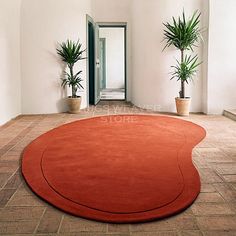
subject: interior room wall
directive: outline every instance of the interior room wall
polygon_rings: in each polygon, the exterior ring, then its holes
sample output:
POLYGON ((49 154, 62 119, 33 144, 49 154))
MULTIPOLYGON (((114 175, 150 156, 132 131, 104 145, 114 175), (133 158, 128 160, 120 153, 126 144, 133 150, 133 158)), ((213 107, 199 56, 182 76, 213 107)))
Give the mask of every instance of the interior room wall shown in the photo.
MULTIPOLYGON (((39 0, 14 0, 10 1, 0 0, 0 7, 0 63, 1 81, 0 106, 0 125, 21 113, 26 114, 52 113, 66 111, 66 104, 64 98, 68 94, 60 88, 60 78, 62 74, 63 66, 58 57, 55 50, 58 42, 64 41, 68 38, 75 40, 80 39, 86 48, 86 14, 90 15, 98 22, 127 22, 128 51, 127 55, 128 65, 128 99, 139 106, 148 107, 164 111, 175 111, 174 97, 178 95, 180 85, 175 81, 169 81, 170 66, 175 63, 175 58, 179 58, 179 53, 171 47, 162 53, 163 26, 162 22, 170 21, 172 16, 178 16, 184 7, 187 16, 191 15, 197 8, 203 13, 202 20, 202 27, 208 29, 208 19, 209 21, 209 30, 204 34, 205 42, 197 51, 203 63, 193 84, 187 87, 187 94, 192 96, 191 111, 203 111, 211 114, 221 114, 224 109, 235 108, 236 95, 234 91, 235 77, 234 53, 235 49, 234 41, 236 34, 235 29, 232 25, 236 4, 234 0, 217 0, 211 0, 208 7, 208 0, 176 0, 173 8, 173 0, 151 0, 147 1, 141 0, 52 0, 43 1, 39 0), (210 17, 208 14, 209 6, 210 17)), ((86 60, 79 63, 77 69, 83 69, 84 86, 86 82, 86 60)), ((82 108, 86 106, 86 91, 79 93, 83 98, 82 108)))
POLYGON ((124 67, 125 63, 124 44, 124 28, 100 28, 99 31, 99 37, 101 38, 105 38, 106 46, 105 48, 106 52, 106 86, 107 89, 111 89, 124 88, 125 86, 124 81, 125 83, 125 72, 124 67))
POLYGON ((21 113, 21 92, 20 69, 20 8, 21 0, 1 0, 0 3, 0 84, 0 124, 0 126, 21 113))
MULTIPOLYGON (((178 15, 184 7, 187 15, 192 14, 195 9, 201 10, 201 2, 204 0, 178 0, 173 8, 173 0, 151 0, 148 2, 141 0, 123 0, 119 1, 113 0, 93 0, 89 1, 83 0, 69 0, 70 3, 60 0, 38 1, 23 0, 22 13, 21 44, 22 54, 22 91, 24 95, 22 99, 23 113, 49 113, 66 111, 65 95, 60 86, 60 79, 62 68, 55 51, 56 43, 72 37, 75 41, 79 36, 85 46, 86 44, 86 13, 93 17, 96 22, 127 22, 127 39, 128 53, 127 51, 128 76, 127 80, 128 100, 139 106, 143 106, 160 109, 163 111, 175 111, 174 98, 178 95, 179 89, 179 84, 175 81, 169 81, 170 66, 175 63, 175 58, 179 58, 179 53, 172 48, 162 52, 163 44, 161 43, 163 35, 163 29, 162 22, 170 20, 173 15, 178 15)), ((188 94, 192 96, 192 111, 202 111, 202 71, 200 70, 195 82, 187 88, 188 94)), ((86 78, 86 62, 82 62, 80 65, 84 72, 83 76, 86 78)), ((82 107, 86 107, 86 90, 81 94, 83 97, 83 103, 82 107)), ((201 48, 199 48, 200 57, 201 59, 201 48)))
POLYGON ((208 106, 207 113, 212 114, 222 114, 224 109, 236 109, 236 94, 235 90, 236 82, 236 73, 235 58, 236 46, 235 42, 236 34, 235 20, 236 4, 236 0, 210 0, 209 21, 209 38, 208 61, 208 98, 207 96, 208 106))
MULTIPOLYGON (((135 105, 142 107, 163 111, 175 112, 175 97, 179 95, 180 83, 175 80, 170 80, 171 66, 176 64, 176 59, 180 59, 180 53, 173 47, 167 49, 163 52, 164 45, 163 38, 163 22, 171 21, 173 16, 177 17, 185 10, 186 16, 191 16, 195 10, 203 11, 201 0, 177 0, 173 2, 173 0, 151 0, 147 1, 139 0, 134 0, 132 6, 132 56, 133 72, 132 95, 132 100, 135 105)), ((193 83, 186 87, 187 95, 192 97, 191 110, 193 112, 202 112, 202 70, 200 66, 199 71, 193 83)), ((196 51, 199 55, 200 60, 202 60, 202 45, 196 51)))
MULTIPOLYGON (((57 44, 70 39, 75 41, 79 39, 85 49, 86 47, 86 14, 91 14, 91 5, 89 0, 49 0, 45 1, 39 0, 22 0, 21 45, 22 86, 22 113, 27 114, 54 113, 67 111, 66 103, 64 98, 72 93, 70 89, 65 92, 60 86, 62 74, 64 67, 56 53, 57 44)), ((84 88, 86 88, 86 60, 78 62, 75 70, 83 70, 82 78, 84 79, 84 88)), ((87 106, 87 99, 86 90, 78 93, 82 98, 82 108, 87 106)))

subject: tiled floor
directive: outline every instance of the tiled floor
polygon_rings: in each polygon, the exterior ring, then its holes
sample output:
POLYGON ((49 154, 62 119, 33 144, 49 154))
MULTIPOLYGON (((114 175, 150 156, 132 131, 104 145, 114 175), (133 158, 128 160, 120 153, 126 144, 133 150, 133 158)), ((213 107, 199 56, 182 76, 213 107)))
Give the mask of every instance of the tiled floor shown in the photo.
POLYGON ((41 200, 30 191, 26 185, 20 173, 20 163, 21 153, 26 145, 41 134, 59 125, 79 119, 100 115, 120 113, 139 113, 143 111, 121 103, 111 102, 108 104, 102 104, 84 111, 77 115, 63 114, 28 116, 21 116, 0 128, 0 235, 44 235, 103 236, 107 235, 118 236, 201 236, 231 236, 236 235, 236 122, 222 116, 192 115, 187 119, 205 127, 207 131, 207 138, 193 150, 193 158, 201 176, 202 186, 201 192, 195 203, 188 209, 179 215, 162 220, 143 224, 118 225, 101 223, 87 220, 71 216, 53 208, 41 200))

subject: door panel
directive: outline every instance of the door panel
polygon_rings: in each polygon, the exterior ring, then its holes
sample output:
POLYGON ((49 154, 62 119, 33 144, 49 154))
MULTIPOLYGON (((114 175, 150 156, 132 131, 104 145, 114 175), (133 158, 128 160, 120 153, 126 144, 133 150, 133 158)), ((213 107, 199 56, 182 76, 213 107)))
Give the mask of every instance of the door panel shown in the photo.
POLYGON ((106 39, 104 38, 100 38, 100 67, 100 88, 101 90, 106 89, 106 39))
POLYGON ((99 27, 97 23, 95 23, 95 106, 100 100, 100 90, 101 92, 100 83, 100 55, 99 38, 99 27))
POLYGON ((88 58, 89 76, 89 84, 88 88, 89 94, 88 98, 90 106, 95 104, 95 90, 94 86, 95 70, 95 63, 94 46, 95 42, 94 31, 94 25, 92 21, 92 19, 90 19, 90 20, 88 23, 88 46, 87 44, 88 50, 88 58))

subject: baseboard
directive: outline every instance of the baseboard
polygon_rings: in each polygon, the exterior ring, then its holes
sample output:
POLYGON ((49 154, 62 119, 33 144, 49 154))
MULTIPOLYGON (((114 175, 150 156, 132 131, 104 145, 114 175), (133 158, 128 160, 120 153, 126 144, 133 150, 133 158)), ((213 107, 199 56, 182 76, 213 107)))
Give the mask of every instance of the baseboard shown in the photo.
POLYGON ((226 117, 232 120, 236 121, 236 110, 224 110, 224 113, 223 113, 225 117, 226 117))

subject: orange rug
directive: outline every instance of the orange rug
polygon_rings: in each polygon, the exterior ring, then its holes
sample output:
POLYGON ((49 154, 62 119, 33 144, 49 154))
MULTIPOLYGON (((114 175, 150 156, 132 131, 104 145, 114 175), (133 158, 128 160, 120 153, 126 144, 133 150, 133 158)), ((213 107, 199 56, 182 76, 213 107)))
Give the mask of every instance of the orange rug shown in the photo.
POLYGON ((193 203, 200 191, 200 182, 199 175, 193 164, 191 155, 193 147, 199 143, 205 136, 205 130, 196 124, 179 119, 162 116, 134 115, 111 116, 99 117, 77 121, 57 128, 44 134, 32 142, 24 151, 22 163, 22 172, 27 182, 34 192, 49 203, 71 214, 91 219, 107 222, 121 223, 140 222, 148 221, 173 215, 183 210, 193 203))

